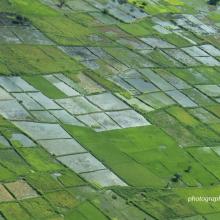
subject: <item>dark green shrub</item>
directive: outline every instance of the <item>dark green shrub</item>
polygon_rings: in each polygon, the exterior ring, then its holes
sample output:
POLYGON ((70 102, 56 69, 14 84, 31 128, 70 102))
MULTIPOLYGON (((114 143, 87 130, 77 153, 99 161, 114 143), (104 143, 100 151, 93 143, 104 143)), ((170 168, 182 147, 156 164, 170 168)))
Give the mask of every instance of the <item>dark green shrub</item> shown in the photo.
POLYGON ((213 5, 217 5, 217 4, 220 0, 209 0, 208 3, 208 4, 213 5))

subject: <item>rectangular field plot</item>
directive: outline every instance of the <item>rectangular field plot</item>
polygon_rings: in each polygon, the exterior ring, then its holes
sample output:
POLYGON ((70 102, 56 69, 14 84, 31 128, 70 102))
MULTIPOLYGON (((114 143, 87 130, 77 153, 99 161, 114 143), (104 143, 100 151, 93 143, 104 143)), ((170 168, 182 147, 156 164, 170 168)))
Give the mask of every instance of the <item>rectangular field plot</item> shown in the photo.
POLYGON ((189 113, 183 108, 178 106, 172 106, 174 107, 170 107, 166 110, 172 115, 179 121, 183 124, 187 126, 195 127, 199 125, 200 124, 198 120, 197 119, 193 117, 193 113, 192 116, 190 113, 195 109, 191 109, 190 108, 189 113))
POLYGON ((19 133, 15 133, 11 136, 10 140, 12 143, 15 142, 17 146, 26 147, 35 147, 36 145, 30 138, 23 134, 19 133))
POLYGON ((31 44, 48 45, 54 45, 54 43, 50 40, 42 33, 38 30, 32 27, 13 27, 9 29, 20 39, 22 43, 31 44))
POLYGON ((207 57, 210 55, 208 54, 204 51, 198 47, 197 46, 193 46, 191 47, 183 48, 183 52, 184 51, 188 54, 193 57, 207 57))
POLYGON ((189 97, 190 97, 190 99, 197 103, 200 106, 206 106, 213 105, 214 103, 214 101, 204 94, 197 89, 195 88, 191 88, 193 89, 182 90, 183 93, 189 97))
POLYGON ((207 124, 211 124, 218 123, 220 122, 220 119, 218 118, 214 115, 208 111, 202 108, 193 108, 195 109, 191 109, 190 112, 190 113, 196 117, 202 122, 207 124))
MULTIPOLYGON (((17 77, 8 77, 8 78, 12 83, 14 88, 14 85, 18 87, 24 92, 38 91, 36 89, 27 82, 20 77, 16 76, 17 77)), ((12 92, 14 91, 9 91, 12 92)), ((14 92, 16 92, 15 90, 14 92)))
POLYGON ((206 107, 208 111, 212 112, 213 114, 220 118, 220 106, 218 105, 214 105, 206 107))
POLYGON ((174 139, 175 139, 179 146, 185 147, 190 146, 201 146, 202 144, 200 140, 188 130, 179 123, 176 119, 172 117, 168 114, 163 111, 160 111, 156 112, 150 112, 149 114, 149 118, 150 118, 152 123, 157 125, 157 126, 161 128, 166 132, 174 139))
POLYGON ((156 73, 158 74, 173 86, 177 89, 190 89, 191 87, 190 85, 185 82, 185 81, 178 77, 168 71, 164 70, 157 70, 156 73))
POLYGON ((44 110, 44 107, 42 106, 28 95, 27 93, 12 93, 13 96, 28 110, 44 110))
POLYGON ((164 181, 154 174, 148 170, 148 169, 141 165, 135 162, 129 162, 131 163, 126 163, 114 165, 112 167, 115 173, 120 176, 129 184, 135 186, 140 186, 138 187, 145 186, 152 186, 155 184, 157 184, 157 186, 162 186, 164 185, 164 181), (138 178, 138 176, 142 176, 142 179, 138 178))
POLYGON ((130 78, 132 79, 127 78, 129 79, 124 79, 125 81, 131 85, 140 92, 144 93, 155 92, 160 90, 150 82, 146 82, 145 80, 138 78, 130 78))
POLYGON ((1 100, 0 103, 0 111, 1 115, 2 115, 6 118, 10 120, 30 120, 32 118, 30 114, 15 100, 1 100))
POLYGON ((214 46, 210 44, 205 44, 207 45, 203 45, 199 47, 204 50, 204 51, 208 53, 212 56, 220 56, 220 50, 215 47, 214 46))
POLYGON ((0 135, 0 148, 10 148, 11 146, 9 142, 8 141, 4 136, 0 135))
POLYGON ((76 97, 72 98, 62 99, 56 100, 56 102, 69 112, 72 114, 76 115, 80 114, 84 114, 89 113, 96 112, 100 111, 100 109, 91 103, 86 99, 83 97, 76 97))
POLYGON ((57 119, 51 114, 47 111, 31 111, 30 113, 34 116, 35 120, 39 122, 44 122, 53 123, 57 122, 57 119))
POLYGON ((205 147, 206 148, 201 148, 189 149, 189 151, 194 157, 198 159, 199 163, 203 164, 208 171, 213 174, 218 178, 220 177, 219 169, 216 169, 216 167, 220 166, 219 157, 219 155, 215 154, 215 153, 211 148, 205 147))
POLYGON ((122 96, 119 94, 116 95, 118 96, 127 103, 131 106, 132 106, 144 111, 145 112, 149 112, 154 110, 153 108, 141 101, 137 98, 135 97, 131 98, 127 98, 123 96, 122 96))
POLYGON ((83 61, 94 60, 98 58, 99 57, 97 57, 86 48, 82 47, 61 47, 61 49, 69 55, 73 57, 75 59, 79 61, 83 61))
POLYGON ((162 49, 169 48, 175 48, 175 46, 161 39, 157 38, 153 38, 149 37, 150 38, 141 38, 142 41, 149 45, 153 47, 164 48, 162 49))
POLYGON ((100 94, 91 96, 87 96, 88 99, 94 104, 100 108, 106 111, 116 110, 127 109, 130 107, 128 106, 116 97, 109 93, 102 93, 104 94, 100 94))
POLYGON ((61 107, 57 105, 54 101, 50 99, 46 96, 44 95, 40 92, 35 92, 37 93, 27 93, 29 96, 41 105, 46 109, 61 109, 61 107))
POLYGON ((140 96, 138 96, 138 100, 139 99, 145 103, 151 106, 156 109, 157 109, 167 106, 176 104, 174 103, 176 102, 164 93, 162 92, 156 92, 154 93, 144 94, 140 96))
POLYGON ((51 82, 51 83, 61 91, 68 96, 76 96, 80 94, 68 85, 61 81, 55 77, 51 75, 46 75, 48 76, 44 76, 47 80, 51 82))
POLYGON ((220 96, 220 86, 216 85, 200 85, 196 86, 201 92, 211 97, 216 97, 220 96))
POLYGON ((176 49, 167 49, 163 51, 173 58, 186 65, 187 66, 197 66, 200 64, 197 61, 190 56, 188 55, 184 52, 180 50, 176 49))
POLYGON ((73 116, 66 111, 64 110, 50 110, 50 113, 54 116, 61 122, 65 124, 69 124, 81 126, 85 126, 73 116))
MULTIPOLYGON (((27 76, 23 77, 25 80, 33 86, 40 92, 49 98, 55 99, 60 98, 66 98, 67 96, 67 95, 53 84, 54 81, 52 79, 52 82, 49 81, 48 76, 51 76, 49 75, 44 76, 38 75, 36 76, 27 76)), ((59 80, 58 81, 59 83, 59 80)))
POLYGON ((0 187, 0 202, 4 202, 13 201, 14 199, 12 195, 7 191, 5 187, 1 184, 0 187))
POLYGON ((11 92, 20 92, 23 90, 20 88, 14 83, 13 82, 11 79, 12 78, 6 77, 2 77, 1 75, 0 80, 0 84, 6 91, 11 92))
POLYGON ((183 107, 195 107, 198 105, 182 93, 180 91, 176 90, 172 91, 169 91, 165 93, 168 95, 172 98, 183 107))
POLYGON ((66 138, 70 138, 70 137, 67 132, 63 129, 62 129, 60 125, 54 124, 39 123, 31 122, 14 122, 17 127, 18 127, 33 138, 33 139, 37 140, 46 139, 53 139, 66 138))
POLYGON ((117 123, 110 118, 107 114, 103 113, 94 113, 92 114, 82 115, 77 117, 77 118, 88 126, 92 128, 97 131, 101 131, 108 130, 118 129, 120 128, 117 123))
POLYGON ((81 154, 71 155, 58 157, 58 160, 64 164, 77 173, 91 172, 92 171, 101 170, 105 169, 105 166, 100 162, 93 156, 89 153, 85 153, 81 154))
POLYGON ((52 154, 57 156, 71 154, 81 153, 86 151, 80 144, 73 139, 59 139, 55 140, 42 140, 38 142, 46 149, 46 150, 52 154))
POLYGON ((11 28, 3 27, 0 26, 0 42, 3 43, 12 43, 16 44, 21 43, 21 42, 17 36, 9 29, 11 28))
POLYGON ((142 69, 140 70, 142 74, 146 77, 159 88, 163 91, 167 91, 175 89, 172 85, 170 85, 167 81, 162 78, 157 74, 152 71, 151 71, 147 69, 142 69))
POLYGON ((28 184, 24 181, 23 180, 19 180, 19 181, 8 183, 5 184, 5 185, 12 193, 17 199, 24 199, 28 198, 37 197, 38 195, 36 191, 28 184))
POLYGON ((120 179, 113 173, 109 170, 98 170, 100 171, 96 171, 88 173, 82 174, 83 177, 90 182, 94 183, 95 185, 103 187, 113 186, 127 186, 127 184, 125 183, 120 179))
POLYGON ((13 99, 8 92, 1 88, 0 89, 0 100, 4 100, 13 99))
POLYGON ((203 64, 209 66, 214 66, 212 67, 216 66, 220 66, 220 62, 216 59, 213 57, 196 57, 194 58, 203 64))
MULTIPOLYGON (((52 41, 51 41, 42 33, 31 25, 30 24, 22 25, 16 25, 15 22, 16 18, 13 19, 12 17, 16 15, 11 15, 11 21, 7 22, 9 23, 1 24, 0 22, 0 41, 3 43, 14 43, 18 44, 19 43, 32 44, 49 45, 53 45, 52 41), (10 23, 13 22, 15 23, 10 23)), ((5 19, 8 19, 6 16, 5 19)))
POLYGON ((142 116, 133 110, 124 110, 126 111, 111 112, 107 112, 107 114, 123 128, 133 127, 144 126, 150 125, 150 123, 142 116))

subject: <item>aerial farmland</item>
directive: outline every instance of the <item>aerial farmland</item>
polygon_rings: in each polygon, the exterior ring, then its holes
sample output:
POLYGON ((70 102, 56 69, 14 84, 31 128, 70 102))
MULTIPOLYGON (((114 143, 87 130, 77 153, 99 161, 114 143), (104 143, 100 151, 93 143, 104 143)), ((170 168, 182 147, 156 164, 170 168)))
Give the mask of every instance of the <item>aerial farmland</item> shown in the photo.
POLYGON ((220 220, 220 2, 215 0, 105 0, 0 0, 0 220, 220 220))

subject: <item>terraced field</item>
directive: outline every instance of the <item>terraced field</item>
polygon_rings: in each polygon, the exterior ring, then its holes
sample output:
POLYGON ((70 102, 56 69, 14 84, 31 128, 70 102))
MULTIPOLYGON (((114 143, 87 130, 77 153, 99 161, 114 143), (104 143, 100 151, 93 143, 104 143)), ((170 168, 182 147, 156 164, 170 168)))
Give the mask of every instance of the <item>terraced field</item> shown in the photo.
POLYGON ((205 0, 83 0, 0 0, 0 220, 145 220, 220 220, 220 31, 220 6, 209 6, 205 0), (218 201, 200 201, 203 197, 218 198, 218 201), (191 200, 199 197, 198 201, 191 200))

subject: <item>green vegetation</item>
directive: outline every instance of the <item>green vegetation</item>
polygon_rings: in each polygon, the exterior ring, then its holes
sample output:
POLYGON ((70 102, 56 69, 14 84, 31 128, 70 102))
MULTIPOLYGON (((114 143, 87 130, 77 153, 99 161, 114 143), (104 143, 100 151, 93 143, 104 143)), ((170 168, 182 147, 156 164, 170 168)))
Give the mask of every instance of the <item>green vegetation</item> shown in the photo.
POLYGON ((61 98, 65 98, 66 96, 63 92, 59 90, 48 81, 44 78, 41 76, 27 76, 22 78, 24 78, 24 79, 36 88, 40 90, 43 94, 51 98, 56 99, 61 98))
MULTIPOLYGON (((42 46, 20 45, 0 45, 0 54, 1 60, 7 71, 3 74, 10 74, 14 73, 21 74, 31 74, 50 73, 61 72, 59 71, 66 72, 70 72, 81 68, 81 66, 75 62, 75 61, 68 57, 55 47, 51 46, 42 46)), ((2 68, 1 71, 5 71, 2 68)))

